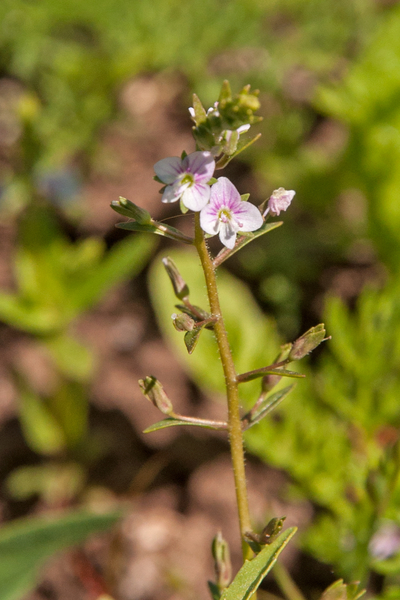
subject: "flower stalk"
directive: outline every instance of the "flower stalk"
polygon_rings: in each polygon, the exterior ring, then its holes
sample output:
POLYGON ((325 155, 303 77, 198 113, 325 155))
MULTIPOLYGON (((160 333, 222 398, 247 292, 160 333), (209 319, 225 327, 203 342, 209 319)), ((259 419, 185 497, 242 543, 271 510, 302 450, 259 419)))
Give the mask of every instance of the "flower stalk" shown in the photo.
POLYGON ((241 418, 240 414, 237 376, 220 306, 214 268, 206 244, 203 231, 200 225, 200 215, 195 213, 195 246, 199 255, 205 278, 211 314, 215 319, 214 330, 223 369, 227 394, 228 410, 228 430, 235 484, 240 529, 242 541, 243 560, 251 558, 252 552, 244 538, 244 534, 251 529, 251 525, 248 501, 245 471, 244 449, 241 418))

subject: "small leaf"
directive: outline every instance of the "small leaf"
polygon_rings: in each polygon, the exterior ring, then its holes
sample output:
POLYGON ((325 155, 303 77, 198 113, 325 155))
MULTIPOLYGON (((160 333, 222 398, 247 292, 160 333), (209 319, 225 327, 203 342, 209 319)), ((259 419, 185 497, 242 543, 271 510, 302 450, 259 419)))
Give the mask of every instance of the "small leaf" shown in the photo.
POLYGON ((189 354, 192 354, 196 346, 201 333, 204 327, 205 326, 200 326, 202 327, 195 328, 191 331, 187 331, 184 336, 184 342, 186 346, 187 350, 189 354))
POLYGON ((269 223, 265 222, 259 230, 238 237, 234 248, 230 250, 226 248, 221 251, 213 260, 214 267, 218 267, 228 258, 234 254, 240 249, 255 239, 276 228, 282 225, 284 222, 279 222, 269 223))
POLYGON ((247 600, 258 588, 264 578, 274 565, 279 555, 298 529, 296 527, 292 527, 283 532, 272 544, 265 546, 251 561, 246 561, 231 584, 222 594, 221 600, 247 600))
POLYGON ((275 408, 279 405, 282 400, 288 395, 295 385, 293 384, 289 386, 263 399, 263 400, 260 404, 255 406, 242 420, 246 430, 253 426, 255 424, 259 422, 268 414, 275 408))

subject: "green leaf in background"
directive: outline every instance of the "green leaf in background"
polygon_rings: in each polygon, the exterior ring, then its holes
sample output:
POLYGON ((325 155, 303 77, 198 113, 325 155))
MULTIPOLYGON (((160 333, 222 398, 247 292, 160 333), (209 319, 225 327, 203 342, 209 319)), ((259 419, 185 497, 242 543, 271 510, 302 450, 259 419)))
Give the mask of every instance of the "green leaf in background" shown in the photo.
POLYGON ((32 449, 40 454, 49 455, 57 454, 66 448, 66 437, 60 424, 42 398, 31 389, 19 378, 19 394, 18 398, 19 410, 19 416, 24 436, 28 444, 32 449))
MULTIPOLYGON (((236 366, 238 372, 244 372, 271 364, 279 346, 278 338, 273 322, 266 317, 258 307, 249 290, 244 284, 220 267, 217 274, 221 305, 236 366)), ((210 392, 224 393, 224 380, 215 340, 212 331, 204 330, 192 355, 188 355, 182 342, 181 334, 174 329, 171 322, 171 315, 176 301, 171 283, 162 264, 162 256, 158 255, 153 262, 149 277, 151 298, 161 330, 175 352, 199 386, 210 392)), ((207 310, 208 304, 203 275, 196 252, 189 249, 169 253, 191 290, 191 302, 207 310)), ((240 397, 247 402, 253 402, 257 399, 260 389, 260 382, 252 381, 240 386, 240 397)))
POLYGON ((320 599, 321 600, 357 600, 365 594, 366 590, 359 590, 359 587, 357 583, 353 584, 344 584, 342 580, 338 580, 325 590, 320 599))
POLYGON ((44 345, 60 372, 68 378, 72 378, 76 381, 83 382, 87 382, 93 374, 94 364, 94 358, 92 352, 85 346, 69 335, 62 333, 59 335, 52 336, 44 341, 44 345))
POLYGON ((44 562, 56 553, 69 547, 83 542, 89 535, 106 530, 116 523, 122 516, 120 512, 97 514, 83 510, 79 510, 59 517, 23 519, 3 526, 0 530, 0 600, 18 600, 34 586, 39 570, 43 566, 44 562))
POLYGON ((258 588, 264 578, 274 565, 279 555, 298 529, 296 527, 292 527, 283 532, 276 540, 269 545, 266 545, 251 561, 246 561, 232 582, 222 595, 220 600, 247 600, 258 588))

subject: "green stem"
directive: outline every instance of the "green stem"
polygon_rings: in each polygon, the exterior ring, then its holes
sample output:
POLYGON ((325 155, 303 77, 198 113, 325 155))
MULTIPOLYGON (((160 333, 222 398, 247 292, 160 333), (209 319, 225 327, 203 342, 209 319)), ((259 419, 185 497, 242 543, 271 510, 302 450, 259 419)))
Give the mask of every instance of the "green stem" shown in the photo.
POLYGON ((277 584, 288 600, 305 600, 305 598, 293 580, 290 574, 286 568, 281 562, 277 562, 274 567, 273 571, 277 584))
POLYGON ((234 477, 242 543, 243 559, 249 559, 252 555, 252 551, 244 539, 244 533, 251 530, 251 526, 246 483, 243 439, 239 405, 238 386, 236 372, 220 307, 214 267, 206 245, 203 232, 200 226, 200 216, 198 211, 195 215, 195 246, 199 255, 204 273, 211 313, 216 319, 214 326, 214 331, 219 350, 226 385, 228 408, 228 428, 234 477))

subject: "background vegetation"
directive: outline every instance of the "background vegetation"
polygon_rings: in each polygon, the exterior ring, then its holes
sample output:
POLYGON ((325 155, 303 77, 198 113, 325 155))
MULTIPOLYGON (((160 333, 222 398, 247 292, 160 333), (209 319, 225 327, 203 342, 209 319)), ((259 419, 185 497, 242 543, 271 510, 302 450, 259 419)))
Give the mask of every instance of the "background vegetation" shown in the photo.
MULTIPOLYGON (((85 321, 114 299, 113 312, 142 311, 150 299, 158 322, 134 342, 125 339, 126 368, 139 364, 145 342, 162 337, 182 365, 177 377, 187 378, 198 403, 204 395, 218 402, 219 363, 209 360, 214 351, 211 339, 202 340, 193 357, 184 356, 180 338, 170 326, 173 301, 151 239, 114 233, 109 193, 123 193, 161 218, 174 215, 158 205, 157 189, 150 182, 152 164, 168 154, 178 154, 181 140, 191 152, 187 108, 194 90, 206 106, 214 102, 223 79, 228 78, 234 90, 248 83, 261 90, 262 139, 230 166, 228 174, 242 193, 249 191, 253 202, 260 203, 279 185, 297 192, 283 226, 231 258, 220 280, 233 349, 242 372, 272 361, 280 345, 322 320, 333 339, 304 368, 308 375, 283 403, 277 417, 263 422, 248 433, 248 451, 266 464, 284 470, 288 483, 280 493, 289 501, 306 502, 312 509, 312 518, 305 523, 298 544, 301 550, 348 580, 362 580, 371 598, 392 599, 400 597, 399 427, 400 315, 399 299, 400 273, 400 8, 398 3, 367 0, 223 0, 130 2, 126 0, 58 1, 3 0, 0 6, 0 127, 1 293, 2 379, 12 387, 11 400, 0 404, 4 440, 17 410, 24 441, 18 451, 4 443, 0 469, 3 520, 57 507, 85 504, 93 484, 112 488, 104 465, 104 444, 113 457, 115 440, 90 418, 102 383, 98 355, 107 356, 96 341, 85 339, 85 321), (44 353, 49 370, 41 384, 21 365, 14 341, 34 350, 35 361, 44 353), (150 184, 137 183, 133 174, 144 172, 150 184), (176 147, 168 138, 176 135, 176 147)), ((144 440, 123 459, 132 465, 113 484, 117 500, 156 451, 144 440)), ((172 254, 198 295, 203 294, 190 254, 163 245, 162 252, 172 254)), ((254 398, 254 383, 243 386, 243 404, 254 398)), ((320 583, 304 582, 304 594, 311 598, 320 583)), ((138 430, 141 423, 126 410, 126 416, 138 430)), ((112 332, 104 343, 112 345, 112 332)))

